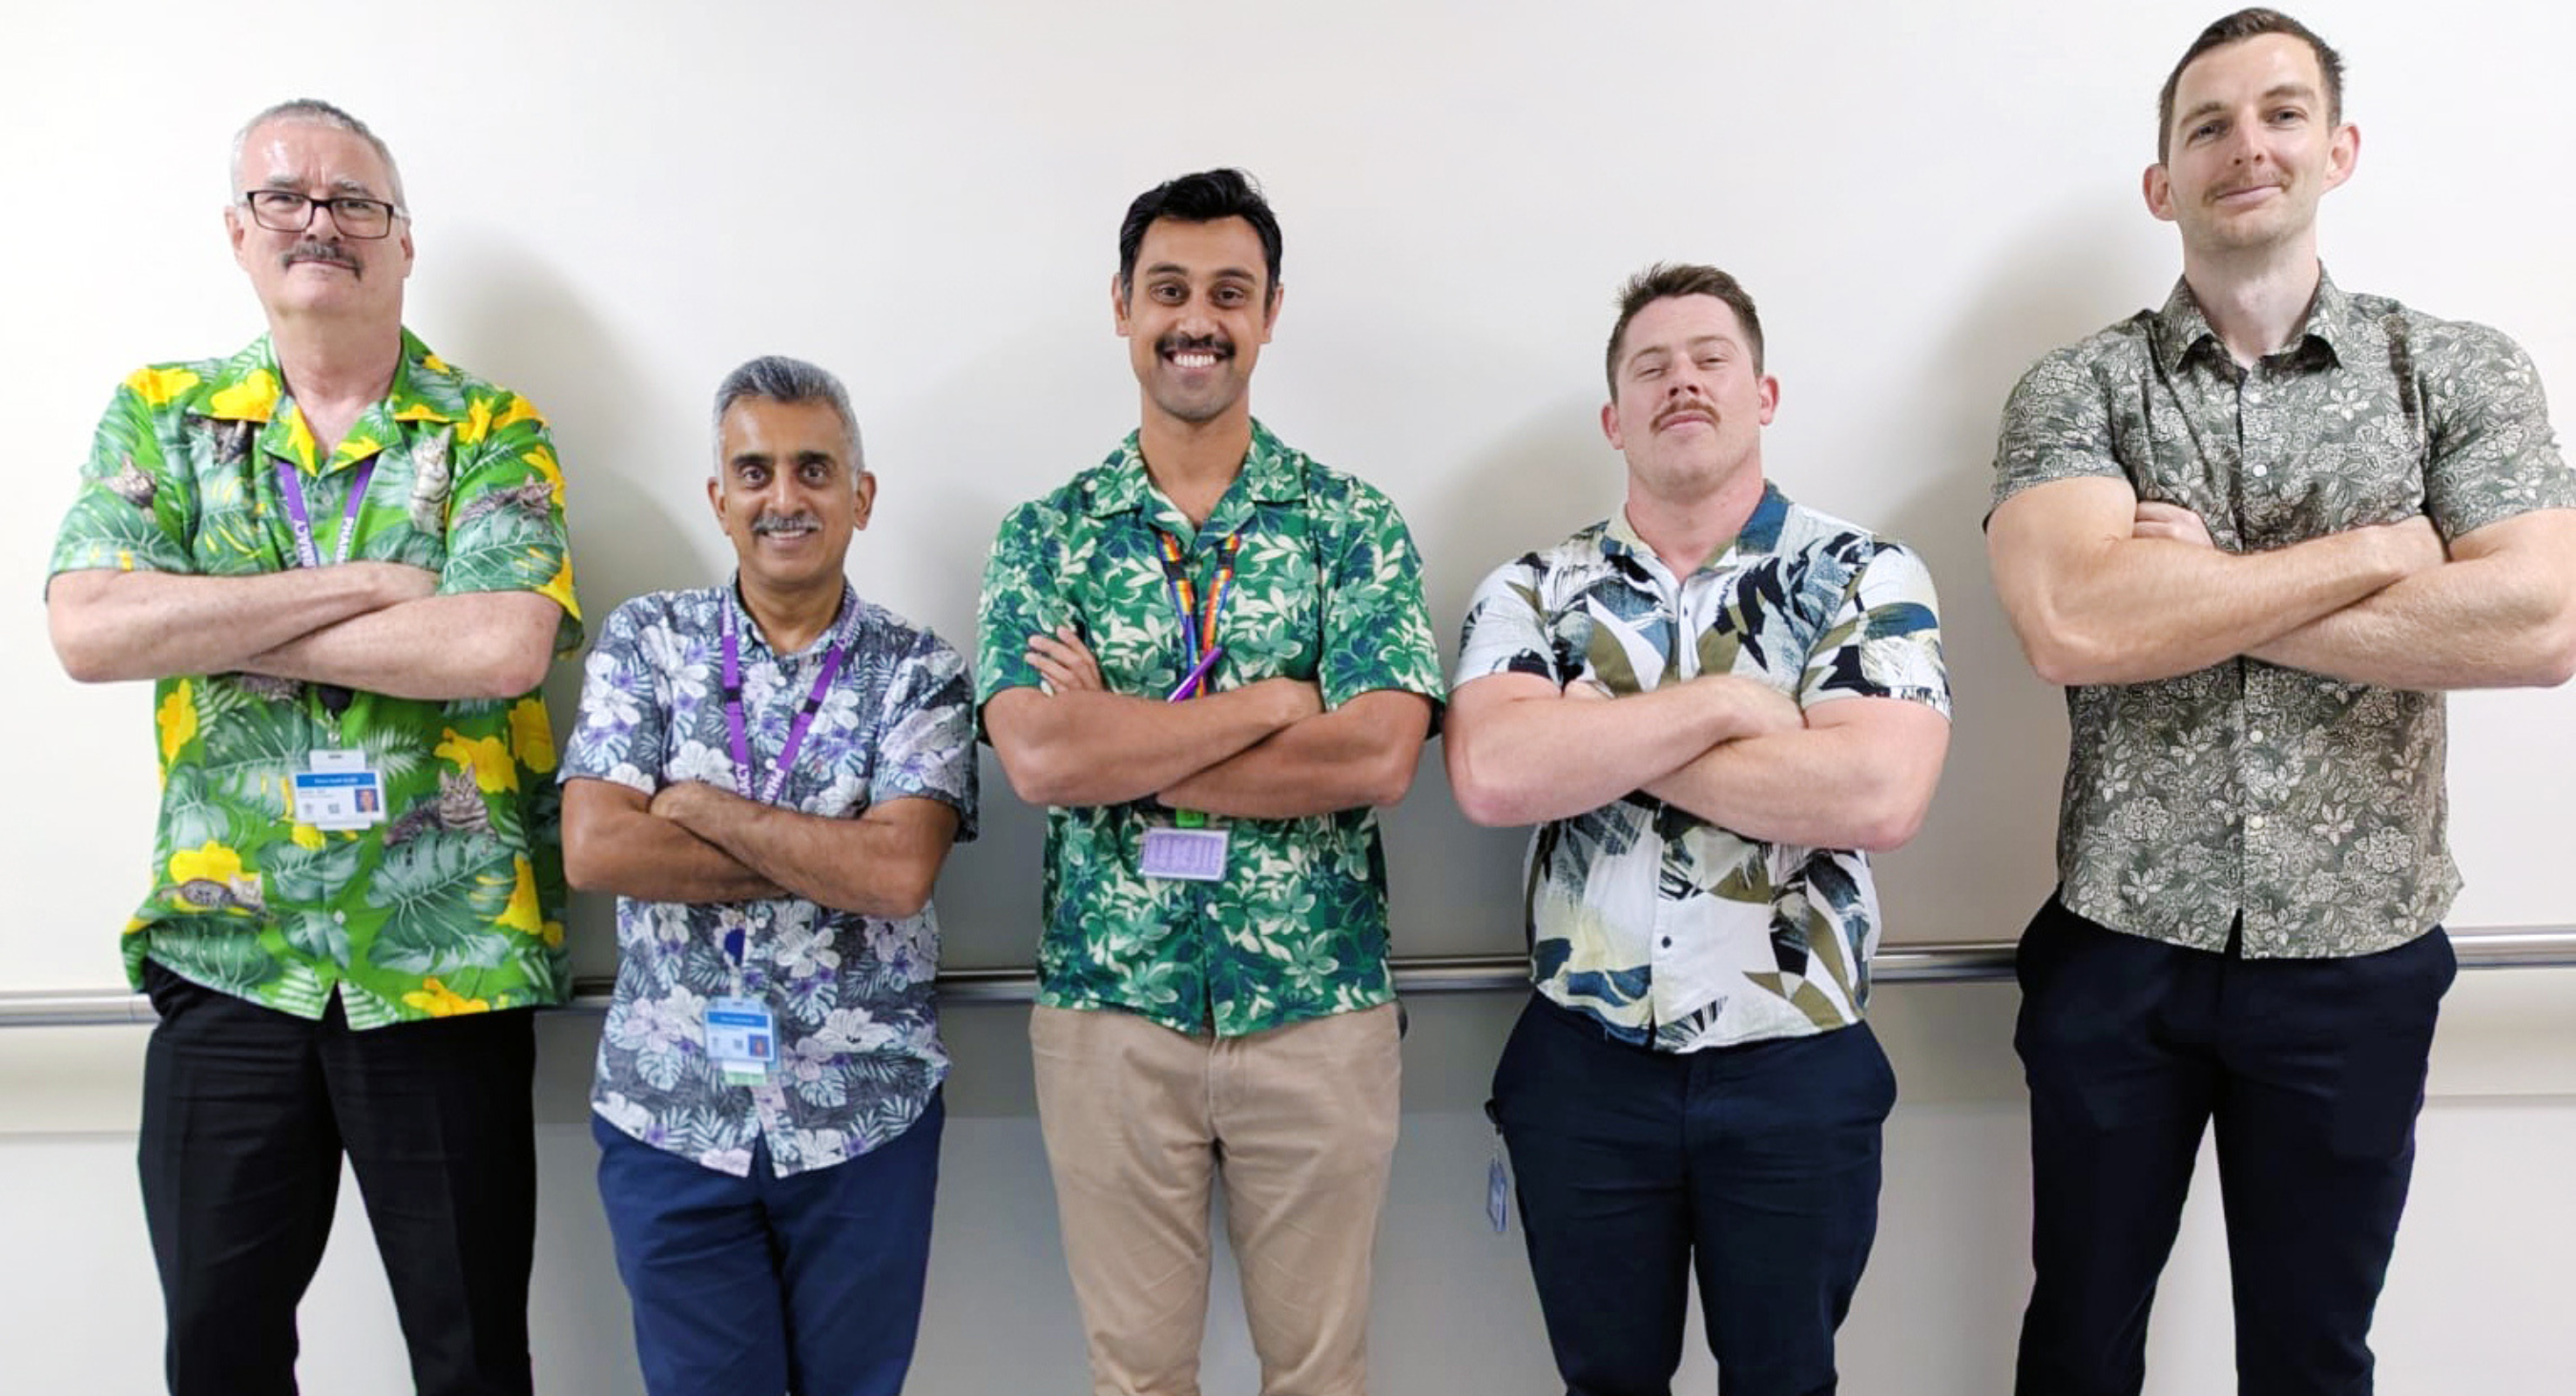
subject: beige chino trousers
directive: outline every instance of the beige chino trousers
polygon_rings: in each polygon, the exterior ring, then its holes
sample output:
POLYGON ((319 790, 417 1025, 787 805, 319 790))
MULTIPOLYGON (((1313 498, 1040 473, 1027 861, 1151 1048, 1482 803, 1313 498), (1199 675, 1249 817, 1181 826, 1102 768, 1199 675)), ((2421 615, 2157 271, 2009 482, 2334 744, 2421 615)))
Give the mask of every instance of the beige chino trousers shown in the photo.
POLYGON ((1262 1396, 1363 1396, 1372 1252, 1398 1130, 1400 1071, 1396 1006, 1391 1004, 1236 1037, 1181 1033, 1120 1010, 1033 1009, 1031 1035, 1040 1118, 1056 1192, 1063 1244, 1086 1334, 1095 1396, 1196 1396, 1209 1281, 1211 1187, 1223 1182, 1229 1241, 1237 1259, 1248 1326, 1262 1369, 1262 1396))

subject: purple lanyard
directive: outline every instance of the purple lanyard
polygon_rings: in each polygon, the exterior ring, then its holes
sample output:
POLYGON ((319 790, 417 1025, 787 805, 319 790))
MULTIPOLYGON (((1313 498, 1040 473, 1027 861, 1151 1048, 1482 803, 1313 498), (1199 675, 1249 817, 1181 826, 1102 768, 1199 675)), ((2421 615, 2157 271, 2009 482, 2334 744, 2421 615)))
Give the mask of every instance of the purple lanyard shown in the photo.
MULTIPOLYGON (((311 521, 295 467, 282 457, 275 461, 280 492, 289 520, 300 564, 309 568, 322 566, 311 521)), ((358 520, 378 457, 370 456, 360 465, 347 497, 342 526, 335 549, 334 563, 345 563, 351 555, 358 520)))
MULTIPOLYGON (((793 722, 776 763, 755 797, 763 804, 778 804, 792 764, 827 692, 847 657, 850 641, 845 622, 825 656, 819 674, 793 722)), ((755 773, 742 702, 741 671, 735 598, 727 597, 722 609, 722 678, 729 743, 733 760, 747 787, 755 773)), ((845 600, 851 622, 856 620, 856 607, 845 600)))

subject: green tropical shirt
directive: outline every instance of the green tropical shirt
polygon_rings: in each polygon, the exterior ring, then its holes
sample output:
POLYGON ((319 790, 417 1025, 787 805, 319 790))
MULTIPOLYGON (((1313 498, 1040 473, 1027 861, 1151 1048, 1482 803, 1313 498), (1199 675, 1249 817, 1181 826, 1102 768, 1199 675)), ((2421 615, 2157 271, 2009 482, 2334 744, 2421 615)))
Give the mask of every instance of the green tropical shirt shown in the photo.
MULTIPOLYGON (((2240 369, 2179 280, 2167 301, 2043 359, 2022 379, 2004 410, 1993 501, 2063 477, 2123 477, 2142 498, 2194 511, 2222 550, 2251 553, 2424 513, 2448 540, 2530 510, 2576 506, 2576 484, 2557 448, 2536 370, 2514 342, 2488 327, 2431 318, 2386 298, 2346 294, 2322 276, 2303 332, 2291 347, 2240 369)), ((2443 696, 2351 683, 2242 656, 2163 681, 2068 688, 2071 746, 2057 846, 2062 899, 2075 913, 2113 929, 2203 950, 2223 951, 2240 912, 2246 957, 2315 958, 2369 954, 2411 941, 2444 916, 2462 882, 2446 844, 2443 696)))
MULTIPOLYGON (((165 677, 156 684, 154 715, 163 786, 148 895, 125 929, 125 967, 137 987, 147 957, 194 982, 311 1019, 321 1017, 336 989, 355 1028, 563 1001, 567 989, 554 744, 543 699, 437 702, 355 693, 336 717, 311 685, 233 672, 165 677), (328 832, 295 818, 290 782, 317 749, 357 749, 382 777, 386 820, 364 830, 328 832)), ((442 595, 530 589, 562 605, 559 652, 580 645, 559 471, 544 420, 524 398, 453 369, 407 333, 389 394, 356 421, 327 460, 289 396, 266 337, 229 359, 150 366, 131 375, 113 395, 51 559, 50 573, 107 568, 218 576, 270 574, 297 564, 275 462, 296 469, 320 556, 337 556, 349 490, 374 458, 348 557, 437 570, 442 595)))
MULTIPOLYGON (((1220 619, 1216 688, 1281 676, 1315 682, 1332 709, 1366 692, 1395 689, 1443 699, 1439 660, 1422 593, 1420 559, 1398 510, 1377 490, 1284 446, 1257 422, 1240 474, 1198 529, 1149 482, 1136 436, 1056 492, 1015 509, 1002 523, 985 575, 979 615, 978 712, 1000 690, 1040 683, 1024 654, 1029 636, 1071 622, 1115 691, 1161 697, 1178 686, 1189 664, 1164 570, 1163 535, 1181 544, 1186 571, 1203 596, 1236 535, 1235 578, 1220 619)), ((1222 881, 1147 879, 1138 868, 1145 833, 1175 818, 1152 802, 1048 810, 1038 1001, 1062 1009, 1126 1009, 1182 1031, 1242 1034, 1389 1002, 1387 882, 1377 815, 1368 807, 1301 819, 1225 821, 1231 843, 1222 881)))

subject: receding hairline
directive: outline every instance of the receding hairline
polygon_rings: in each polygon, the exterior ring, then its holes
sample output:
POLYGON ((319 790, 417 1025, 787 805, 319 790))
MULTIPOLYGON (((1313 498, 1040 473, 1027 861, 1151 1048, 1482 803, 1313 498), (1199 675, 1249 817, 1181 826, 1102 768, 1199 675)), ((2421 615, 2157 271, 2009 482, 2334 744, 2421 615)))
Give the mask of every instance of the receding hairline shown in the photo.
POLYGON ((356 137, 372 151, 384 169, 388 187, 382 194, 406 219, 411 215, 397 160, 387 143, 360 119, 332 104, 307 97, 274 104, 253 115, 234 133, 228 166, 227 204, 246 191, 241 174, 254 137, 268 127, 295 124, 337 131, 356 137))

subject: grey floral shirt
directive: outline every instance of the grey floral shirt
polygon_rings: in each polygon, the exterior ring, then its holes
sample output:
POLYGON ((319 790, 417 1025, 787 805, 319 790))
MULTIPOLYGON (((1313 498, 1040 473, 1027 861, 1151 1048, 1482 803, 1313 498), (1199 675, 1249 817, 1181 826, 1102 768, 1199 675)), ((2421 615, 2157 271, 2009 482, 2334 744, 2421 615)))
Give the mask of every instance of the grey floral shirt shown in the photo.
MULTIPOLYGON (((1882 918, 1865 854, 1753 841, 1639 791, 1598 809, 1538 827, 1528 853, 1527 924, 1536 987, 1554 1002, 1589 1014, 1618 1038, 1672 1053, 1818 1033, 1860 1021, 1882 918)), ((1898 698, 1950 711, 1934 587, 1918 557, 1901 545, 1799 505, 1769 487, 1733 543, 1688 577, 1675 577, 1621 516, 1498 568, 1477 588, 1467 616, 1455 684, 1502 672, 1534 674, 1558 685, 1589 679, 1622 696, 1716 672, 1759 678, 1807 707, 1853 697, 1898 698)))
MULTIPOLYGON (((916 1121, 948 1070, 932 1000, 939 941, 933 909, 899 921, 867 917, 792 897, 723 904, 664 903, 618 898, 619 970, 600 1045, 592 1101, 596 1113, 627 1134, 727 1174, 748 1175, 754 1141, 765 1141, 779 1177, 827 1167, 886 1144, 916 1121), (763 1000, 779 1025, 779 1064, 765 1086, 728 1087, 705 1053, 701 1025, 709 998, 739 995, 763 1000), (740 930, 746 949, 738 971, 723 942, 740 930)), ((615 610, 587 663, 579 718, 562 764, 563 777, 604 779, 648 793, 690 779, 744 794, 766 778, 836 636, 849 631, 852 649, 816 715, 779 798, 784 806, 817 816, 851 817, 883 801, 922 796, 956 808, 961 842, 975 837, 976 774, 970 680, 962 657, 934 635, 849 592, 832 629, 799 654, 780 655, 768 647, 731 586, 640 596, 615 610), (759 773, 747 780, 730 755, 722 686, 721 609, 732 607, 739 630, 748 743, 759 773)))
MULTIPOLYGON (((2221 549, 2250 553, 2422 513, 2449 539, 2530 510, 2576 505, 2576 487, 2553 437, 2539 379, 2523 351, 2496 330, 2424 316, 2386 298, 2347 294, 2324 278, 2295 345, 2240 370, 2179 281, 2161 311, 2142 312, 2037 363, 2005 406, 1993 502, 2035 485, 2076 476, 2125 477, 2141 497, 2192 509, 2221 549)), ((2060 896, 2079 915, 2116 929, 2198 949, 2223 950, 2240 911, 2248 957, 2329 957, 2373 953, 2411 940, 2443 917, 2461 883, 2445 841, 2444 708, 2440 694, 2365 686, 2241 657, 2163 681, 2069 688, 2071 746, 2058 841, 2060 896)))

